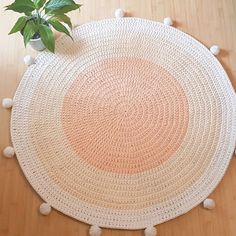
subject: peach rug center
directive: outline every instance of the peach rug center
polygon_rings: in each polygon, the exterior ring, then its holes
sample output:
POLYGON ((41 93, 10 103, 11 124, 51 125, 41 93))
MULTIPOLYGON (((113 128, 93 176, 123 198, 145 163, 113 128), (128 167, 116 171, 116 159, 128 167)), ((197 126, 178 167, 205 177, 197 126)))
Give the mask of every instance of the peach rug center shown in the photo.
POLYGON ((185 136, 188 124, 188 103, 184 92, 177 80, 161 67, 145 60, 136 58, 115 58, 104 60, 90 67, 81 73, 68 90, 64 99, 62 115, 63 130, 71 146, 81 159, 101 170, 118 173, 139 173, 156 167, 172 156, 181 144, 185 136))

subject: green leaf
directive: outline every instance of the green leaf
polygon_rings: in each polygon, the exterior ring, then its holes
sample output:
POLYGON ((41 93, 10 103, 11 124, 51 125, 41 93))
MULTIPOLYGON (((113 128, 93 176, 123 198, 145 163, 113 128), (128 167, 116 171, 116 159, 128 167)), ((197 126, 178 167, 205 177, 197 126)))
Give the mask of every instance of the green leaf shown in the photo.
POLYGON ((55 14, 60 14, 67 13, 67 12, 75 10, 81 7, 83 5, 77 4, 72 0, 50 0, 45 6, 45 13, 52 12, 55 14))
POLYGON ((33 2, 30 0, 15 0, 15 2, 14 2, 10 5, 6 6, 6 10, 10 10, 21 13, 26 13, 24 14, 28 15, 33 11, 35 10, 35 6, 33 2))
POLYGON ((19 18, 9 33, 10 34, 15 33, 22 30, 24 27, 27 21, 27 17, 23 16, 19 18))
POLYGON ((47 0, 34 0, 34 2, 36 9, 39 9, 44 6, 44 5, 46 1, 47 0))
POLYGON ((66 6, 74 5, 76 3, 72 0, 49 0, 45 6, 46 9, 50 10, 54 10, 59 9, 66 6))
POLYGON ((54 53, 55 49, 55 41, 53 33, 51 29, 47 26, 43 25, 39 25, 39 31, 41 39, 46 48, 50 51, 54 53))
POLYGON ((23 30, 24 43, 26 47, 27 44, 34 35, 36 32, 37 34, 37 30, 38 30, 36 25, 35 25, 34 21, 30 20, 32 21, 28 21, 25 26, 23 30))
POLYGON ((54 20, 50 20, 48 21, 53 27, 53 28, 60 32, 64 33, 70 37, 72 40, 72 38, 68 30, 63 24, 58 21, 54 20))
POLYGON ((70 19, 67 15, 63 14, 57 14, 59 15, 55 15, 52 19, 53 20, 57 20, 65 23, 66 24, 72 29, 72 24, 70 19))
POLYGON ((62 14, 67 13, 71 11, 79 9, 82 5, 78 4, 74 4, 76 5, 66 6, 57 10, 52 10, 51 12, 54 14, 62 14))

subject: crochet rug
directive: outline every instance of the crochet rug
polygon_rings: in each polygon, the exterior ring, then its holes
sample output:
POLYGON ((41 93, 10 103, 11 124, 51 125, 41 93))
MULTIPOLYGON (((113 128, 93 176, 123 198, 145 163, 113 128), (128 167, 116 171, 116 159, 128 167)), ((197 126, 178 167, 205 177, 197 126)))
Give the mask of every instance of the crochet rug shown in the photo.
POLYGON ((207 48, 185 33, 164 24, 136 18, 122 18, 94 22, 77 27, 73 32, 74 43, 69 37, 61 37, 57 42, 56 54, 43 52, 36 59, 36 63, 28 68, 15 94, 11 125, 11 132, 13 143, 19 163, 28 181, 45 202, 63 213, 86 223, 103 227, 125 229, 139 229, 167 221, 187 212, 204 200, 214 189, 222 178, 230 161, 234 149, 236 137, 236 106, 235 93, 224 70, 218 61, 207 48))

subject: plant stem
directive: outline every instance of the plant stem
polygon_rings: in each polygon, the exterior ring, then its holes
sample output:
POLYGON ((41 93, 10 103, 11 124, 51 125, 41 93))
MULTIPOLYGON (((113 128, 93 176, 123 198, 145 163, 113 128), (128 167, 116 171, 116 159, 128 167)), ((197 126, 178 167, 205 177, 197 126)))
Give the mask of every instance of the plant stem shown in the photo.
POLYGON ((47 19, 49 20, 53 18, 55 16, 51 16, 47 19))
POLYGON ((39 12, 40 11, 36 10, 37 12, 38 24, 39 25, 41 21, 41 17, 39 12))
POLYGON ((46 21, 51 18, 48 18, 47 14, 43 14, 42 16, 41 14, 41 18, 45 20, 46 21))

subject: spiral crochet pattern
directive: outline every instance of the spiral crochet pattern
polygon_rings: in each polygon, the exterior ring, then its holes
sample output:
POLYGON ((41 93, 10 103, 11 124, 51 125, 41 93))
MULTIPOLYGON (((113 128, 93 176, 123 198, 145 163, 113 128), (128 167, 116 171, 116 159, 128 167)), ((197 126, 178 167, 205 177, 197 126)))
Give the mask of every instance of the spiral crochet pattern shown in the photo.
POLYGON ((160 23, 136 18, 121 18, 88 23, 73 30, 74 43, 68 37, 61 37, 57 42, 56 54, 43 52, 36 59, 35 63, 28 68, 15 94, 11 123, 11 131, 13 144, 18 160, 27 179, 44 201, 54 208, 78 220, 101 227, 127 229, 140 229, 167 221, 187 212, 204 200, 215 188, 223 176, 233 153, 236 137, 236 106, 235 93, 223 68, 207 48, 191 37, 180 31, 160 23))

